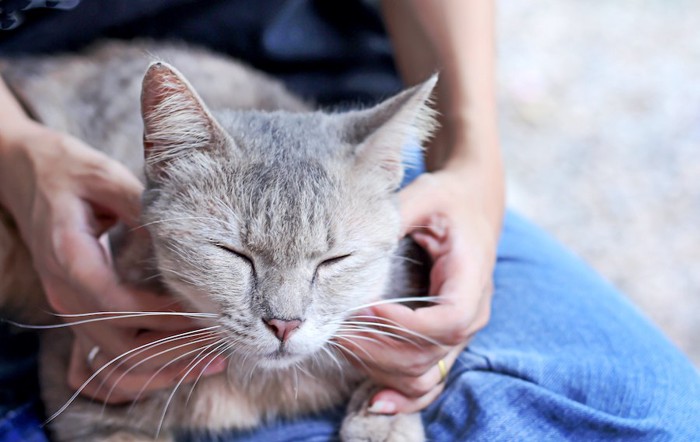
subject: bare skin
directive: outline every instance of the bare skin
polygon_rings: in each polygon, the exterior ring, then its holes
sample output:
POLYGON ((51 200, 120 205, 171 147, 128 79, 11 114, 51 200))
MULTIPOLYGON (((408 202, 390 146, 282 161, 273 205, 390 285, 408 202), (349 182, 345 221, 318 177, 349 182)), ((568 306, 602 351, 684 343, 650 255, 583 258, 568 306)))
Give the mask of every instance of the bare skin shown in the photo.
POLYGON ((426 345, 419 349, 412 345, 383 338, 381 344, 357 342, 365 351, 356 352, 372 367, 368 374, 385 388, 374 396, 371 410, 380 413, 411 412, 427 407, 444 389, 438 364, 442 358, 449 369, 470 338, 488 323, 492 291, 492 278, 504 204, 504 179, 498 139, 495 80, 494 4, 489 0, 445 0, 441 1, 407 0, 383 0, 383 10, 394 45, 398 66, 407 84, 413 84, 440 69, 437 101, 442 129, 426 153, 426 161, 430 171, 400 192, 404 233, 412 235, 430 254, 434 262, 429 295, 440 297, 442 302, 434 306, 414 310, 398 305, 383 305, 372 308, 375 315, 397 322, 409 329, 427 335, 443 345, 426 345))
MULTIPOLYGON (((0 204, 12 214, 30 251, 50 305, 57 314, 70 314, 105 311, 178 311, 178 306, 156 294, 133 291, 119 284, 110 264, 110 257, 100 237, 119 218, 132 225, 139 215, 142 185, 126 168, 74 138, 42 126, 27 117, 5 86, 0 81, 0 204)), ((76 389, 94 372, 94 368, 131 349, 164 336, 196 327, 189 320, 170 316, 164 318, 152 317, 100 322, 73 328, 76 336, 68 382, 76 389), (96 345, 101 349, 90 368, 86 364, 88 352, 96 345)), ((135 397, 152 372, 163 364, 163 358, 152 358, 135 369, 118 384, 110 398, 112 402, 126 401, 135 397)), ((163 388, 177 381, 181 366, 160 373, 148 386, 149 390, 163 388)), ((86 392, 103 400, 112 386, 113 375, 98 392, 94 382, 86 392)), ((123 364, 121 369, 126 370, 143 358, 134 358, 131 364, 123 364)), ((178 356, 190 349, 183 347, 169 354, 178 356)), ((225 367, 212 363, 212 369, 225 367)))
MULTIPOLYGON (((373 411, 381 413, 412 412, 428 406, 443 390, 438 362, 442 358, 449 369, 471 336, 488 322, 496 247, 503 210, 503 177, 497 133, 494 76, 493 3, 487 0, 461 1, 384 0, 383 9, 395 45, 399 67, 407 83, 414 84, 440 68, 441 72, 438 99, 442 129, 427 152, 429 171, 400 193, 404 230, 426 248, 435 262, 429 295, 441 297, 443 303, 414 311, 398 305, 374 306, 372 313, 438 340, 443 346, 428 345, 421 349, 395 341, 370 345, 365 341, 355 343, 365 349, 355 354, 366 359, 369 375, 386 388, 375 395, 373 411)), ((109 254, 100 238, 119 218, 130 225, 138 218, 141 183, 122 166, 74 138, 32 122, 0 80, 0 203, 14 218, 30 251, 51 306, 58 313, 81 313, 99 311, 172 311, 180 308, 171 301, 150 293, 138 293, 119 284, 110 266, 109 254)), ((151 341, 196 327, 187 318, 138 318, 100 322, 75 328, 76 337, 68 381, 74 388, 82 384, 98 367, 122 353, 151 341), (87 355, 94 346, 101 348, 91 367, 87 367, 87 355)), ((157 356, 126 374, 100 379, 84 393, 104 401, 111 390, 110 403, 133 400, 163 360, 157 356)), ((175 385, 181 365, 157 374, 147 387, 148 391, 175 385)), ((145 353, 119 369, 125 371, 151 354, 145 353)), ((188 346, 167 353, 168 360, 188 352, 188 346)), ((224 370, 224 364, 212 363, 207 375, 224 370)))

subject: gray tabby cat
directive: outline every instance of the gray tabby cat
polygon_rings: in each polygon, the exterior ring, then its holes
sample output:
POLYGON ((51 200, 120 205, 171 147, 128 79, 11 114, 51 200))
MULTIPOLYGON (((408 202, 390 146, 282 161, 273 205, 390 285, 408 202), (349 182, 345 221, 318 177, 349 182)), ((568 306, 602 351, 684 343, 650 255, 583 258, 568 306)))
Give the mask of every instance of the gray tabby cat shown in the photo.
MULTIPOLYGON (((14 60, 0 66, 5 79, 36 118, 48 126, 74 135, 123 163, 146 181, 142 220, 153 241, 146 252, 133 237, 121 245, 118 261, 121 275, 131 284, 156 279, 198 315, 202 328, 223 339, 206 341, 203 352, 228 356, 229 371, 199 380, 191 394, 188 386, 155 394, 130 406, 103 406, 73 394, 65 383, 71 335, 62 330, 45 334, 41 357, 43 398, 49 414, 58 412, 49 427, 56 440, 171 440, 175 431, 211 431, 255 427, 266 420, 322 411, 351 399, 340 437, 348 441, 419 441, 425 439, 419 415, 380 416, 366 412, 373 385, 336 350, 342 344, 343 324, 358 308, 388 295, 407 294, 407 269, 399 258, 399 215, 396 191, 403 177, 402 147, 412 140, 426 140, 434 127, 433 113, 428 104, 436 79, 431 79, 370 109, 338 113, 314 111, 267 77, 226 58, 199 49, 141 42, 101 44, 83 54, 14 60), (150 53, 180 68, 184 75, 162 61, 148 65, 150 53), (155 262, 155 272, 144 271, 143 258, 155 262)), ((27 254, 7 218, 0 225, 0 299, 4 313, 38 311, 42 295, 27 254)))

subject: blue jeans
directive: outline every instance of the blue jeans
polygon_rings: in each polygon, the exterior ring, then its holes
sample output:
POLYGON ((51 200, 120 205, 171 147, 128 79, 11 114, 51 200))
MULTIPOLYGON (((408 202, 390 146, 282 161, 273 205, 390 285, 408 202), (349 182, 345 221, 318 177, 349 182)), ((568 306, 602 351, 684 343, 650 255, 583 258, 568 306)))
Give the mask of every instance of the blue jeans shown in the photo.
MULTIPOLYGON (((496 267, 492 317, 488 326, 476 336, 451 370, 444 393, 423 414, 429 441, 563 440, 700 440, 700 376, 687 359, 623 297, 579 260, 565 250, 544 233, 517 215, 510 213, 506 217, 496 267)), ((343 409, 338 409, 325 414, 267 426, 251 432, 236 432, 214 437, 182 437, 192 441, 319 441, 336 440, 343 409)), ((28 401, 8 410, 5 406, 0 423, 0 441, 44 440, 38 424, 42 420, 28 401)), ((9 376, 7 340, 2 336, 2 357, 0 373, 9 376)))
MULTIPOLYGON (((683 441, 700 440, 700 376, 686 358, 620 294, 578 259, 570 254, 543 232, 517 215, 510 213, 506 216, 496 267, 492 317, 488 326, 476 336, 451 370, 444 393, 422 414, 429 441, 458 441, 635 440, 683 441)), ((273 425, 251 432, 237 432, 218 437, 188 438, 193 441, 336 441, 343 410, 335 410, 327 415, 302 419, 295 422, 273 425)))

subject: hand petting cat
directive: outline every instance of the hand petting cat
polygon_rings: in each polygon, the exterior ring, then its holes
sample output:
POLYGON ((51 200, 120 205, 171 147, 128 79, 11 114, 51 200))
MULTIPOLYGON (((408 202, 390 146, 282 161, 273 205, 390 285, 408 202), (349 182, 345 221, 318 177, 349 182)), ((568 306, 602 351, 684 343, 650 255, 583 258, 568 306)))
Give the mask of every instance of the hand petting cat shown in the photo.
MULTIPOLYGON (((101 312, 177 311, 178 307, 170 299, 151 293, 131 290, 119 284, 111 266, 108 250, 99 237, 120 218, 132 226, 139 214, 142 185, 125 167, 74 138, 33 122, 20 111, 11 114, 13 121, 3 128, 0 144, 0 201, 12 215, 31 254, 49 302, 55 313, 67 315, 101 312)), ((69 383, 76 389, 105 364, 119 355, 158 338, 195 327, 189 319, 167 316, 100 321, 73 327, 76 338, 69 371, 69 383)), ((155 353, 143 352, 114 371, 101 371, 84 392, 99 399, 119 402, 135 399, 148 379, 147 391, 166 387, 179 379, 177 375, 182 366, 176 364, 151 379, 156 367, 189 349, 185 346, 162 357, 152 357, 121 378, 122 373, 155 353)), ((209 372, 224 370, 222 365, 214 363, 209 366, 209 372)), ((10 104, 10 95, 3 95, 3 100, 10 104)), ((73 322, 77 318, 64 318, 73 322)))
POLYGON ((400 192, 403 230, 427 250, 433 261, 429 294, 440 301, 432 306, 414 310, 394 303, 372 307, 378 322, 393 321, 414 332, 431 338, 442 345, 425 344, 418 348, 412 344, 386 338, 380 339, 385 346, 358 340, 354 347, 362 346, 366 350, 356 352, 370 368, 369 375, 384 388, 373 397, 371 411, 389 414, 415 411, 427 407, 444 389, 445 375, 473 334, 485 326, 489 318, 492 289, 492 275, 503 214, 504 196, 503 172, 498 139, 494 78, 494 6, 491 0, 424 2, 413 0, 384 0, 382 6, 400 72, 408 84, 416 83, 438 69, 440 73, 436 101, 441 129, 426 154, 427 167, 433 172, 421 176, 400 192))
POLYGON ((371 411, 383 414, 415 412, 429 405, 443 391, 445 373, 454 365, 457 357, 473 334, 485 326, 489 318, 497 234, 488 218, 481 215, 480 198, 469 182, 468 170, 445 170, 421 176, 400 193, 404 234, 409 234, 429 253, 433 262, 429 295, 439 299, 435 305, 414 310, 398 304, 385 304, 370 308, 378 324, 388 323, 407 328, 416 334, 403 334, 412 342, 399 340, 389 337, 372 335, 373 339, 379 341, 358 340, 353 343, 354 353, 366 363, 365 370, 383 389, 373 397, 371 411), (417 334, 426 336, 442 345, 434 345, 416 338, 417 334))

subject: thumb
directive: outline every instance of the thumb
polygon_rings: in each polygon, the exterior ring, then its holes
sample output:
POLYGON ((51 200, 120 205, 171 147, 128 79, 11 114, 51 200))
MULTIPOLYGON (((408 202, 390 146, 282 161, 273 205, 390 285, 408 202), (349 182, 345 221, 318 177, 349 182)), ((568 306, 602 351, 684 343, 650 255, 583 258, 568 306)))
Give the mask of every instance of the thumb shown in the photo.
POLYGON ((412 232, 418 226, 423 226, 427 224, 431 215, 433 214, 439 203, 439 193, 437 188, 433 185, 428 185, 433 177, 428 174, 424 174, 399 192, 400 211, 401 221, 401 235, 403 236, 412 232))
POLYGON ((143 185, 125 166, 113 161, 102 164, 105 169, 105 179, 91 183, 91 187, 84 196, 87 200, 96 205, 111 212, 125 222, 128 226, 133 227, 138 223, 141 211, 141 203, 140 198, 143 191, 143 185))

